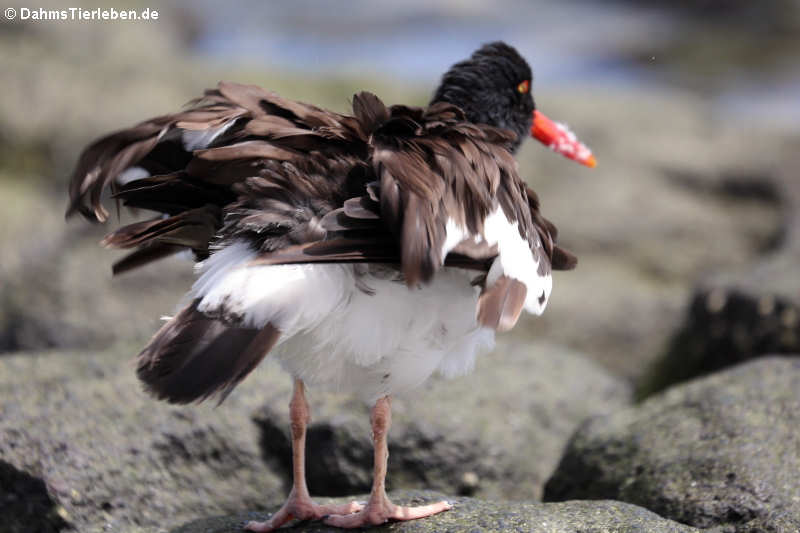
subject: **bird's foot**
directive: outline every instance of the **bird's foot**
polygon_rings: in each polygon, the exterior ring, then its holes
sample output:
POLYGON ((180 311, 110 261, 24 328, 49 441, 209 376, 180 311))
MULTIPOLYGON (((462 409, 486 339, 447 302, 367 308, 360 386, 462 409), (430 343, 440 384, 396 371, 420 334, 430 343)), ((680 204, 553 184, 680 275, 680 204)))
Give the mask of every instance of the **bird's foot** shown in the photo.
POLYGON ((245 530, 260 533, 271 532, 293 519, 304 520, 318 520, 330 515, 345 516, 362 510, 364 506, 356 501, 345 504, 334 504, 320 505, 315 503, 307 496, 303 498, 291 495, 285 504, 268 520, 263 522, 251 521, 245 525, 245 530))
POLYGON ((333 514, 323 519, 326 525, 343 528, 355 528, 378 525, 391 521, 404 521, 431 516, 452 508, 451 504, 445 501, 416 507, 399 506, 392 503, 385 496, 376 501, 370 500, 366 507, 352 514, 333 514))

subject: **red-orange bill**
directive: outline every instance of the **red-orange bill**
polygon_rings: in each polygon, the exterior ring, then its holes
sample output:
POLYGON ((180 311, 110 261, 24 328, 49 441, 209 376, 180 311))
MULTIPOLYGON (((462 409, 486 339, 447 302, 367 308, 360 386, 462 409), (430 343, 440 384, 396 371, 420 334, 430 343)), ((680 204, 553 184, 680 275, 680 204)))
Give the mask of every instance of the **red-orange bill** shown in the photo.
POLYGON ((566 125, 559 123, 553 121, 537 110, 533 111, 533 123, 531 129, 531 135, 535 138, 554 151, 587 166, 592 168, 596 166, 596 161, 590 149, 580 142, 575 135, 566 125))

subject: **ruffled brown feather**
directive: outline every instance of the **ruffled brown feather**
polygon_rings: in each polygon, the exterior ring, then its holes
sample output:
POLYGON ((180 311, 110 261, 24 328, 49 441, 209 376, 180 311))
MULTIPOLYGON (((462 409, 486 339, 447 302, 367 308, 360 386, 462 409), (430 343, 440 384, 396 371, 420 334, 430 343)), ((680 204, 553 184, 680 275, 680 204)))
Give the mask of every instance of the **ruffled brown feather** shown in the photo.
POLYGON ((386 105, 375 95, 364 92, 354 96, 352 117, 284 98, 255 86, 222 82, 181 112, 158 117, 95 141, 81 155, 70 185, 70 213, 79 212, 91 219, 104 221, 108 215, 102 204, 102 191, 109 187, 124 205, 157 211, 168 216, 120 227, 103 241, 108 246, 138 249, 115 266, 115 272, 126 271, 187 248, 201 258, 208 255, 210 246, 245 239, 261 252, 260 262, 271 264, 306 262, 378 262, 396 264, 410 287, 430 280, 442 266, 458 266, 486 271, 498 250, 466 241, 442 258, 447 221, 451 219, 475 235, 482 232, 484 219, 499 206, 529 242, 543 273, 575 267, 576 257, 555 245, 556 228, 540 214, 538 198, 522 181, 510 149, 517 140, 512 132, 468 122, 460 108, 441 102, 426 108, 386 105), (201 132, 226 127, 210 144, 190 152, 182 142, 184 132, 201 132), (139 165, 154 175, 121 185, 115 183, 120 172, 139 165))

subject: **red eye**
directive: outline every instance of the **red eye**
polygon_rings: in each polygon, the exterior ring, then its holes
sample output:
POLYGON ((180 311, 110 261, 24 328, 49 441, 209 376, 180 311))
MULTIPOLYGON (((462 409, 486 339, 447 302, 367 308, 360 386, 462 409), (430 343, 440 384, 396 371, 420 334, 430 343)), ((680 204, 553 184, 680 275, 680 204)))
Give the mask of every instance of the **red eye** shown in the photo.
POLYGON ((529 92, 530 88, 530 81, 528 80, 526 80, 522 82, 517 86, 518 93, 525 94, 529 92))

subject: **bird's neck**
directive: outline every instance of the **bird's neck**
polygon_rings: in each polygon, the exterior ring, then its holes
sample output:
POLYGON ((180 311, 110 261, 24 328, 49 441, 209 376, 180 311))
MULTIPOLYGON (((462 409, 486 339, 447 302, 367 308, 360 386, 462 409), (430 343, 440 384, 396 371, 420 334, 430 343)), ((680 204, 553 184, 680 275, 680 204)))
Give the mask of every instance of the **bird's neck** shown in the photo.
POLYGON ((515 116, 512 110, 513 102, 505 102, 501 96, 487 97, 477 93, 474 89, 467 88, 457 84, 442 84, 435 93, 430 103, 445 102, 456 106, 463 110, 468 121, 477 124, 483 124, 512 131, 518 136, 512 146, 512 152, 516 152, 530 130, 532 118, 526 123, 520 123, 519 117, 515 116))

